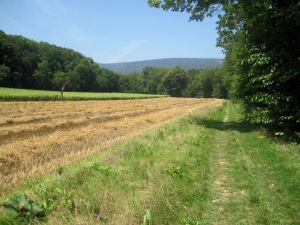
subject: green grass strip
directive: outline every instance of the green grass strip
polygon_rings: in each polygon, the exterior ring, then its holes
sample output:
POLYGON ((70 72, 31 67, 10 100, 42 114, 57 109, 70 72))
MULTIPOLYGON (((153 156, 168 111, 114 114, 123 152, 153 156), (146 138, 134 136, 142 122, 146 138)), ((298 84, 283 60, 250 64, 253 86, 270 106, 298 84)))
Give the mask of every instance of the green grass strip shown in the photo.
MULTIPOLYGON (((0 87, 0 101, 60 101, 61 99, 60 91, 54 91, 32 90, 24 89, 4 88, 0 87)), ((137 94, 131 93, 102 93, 80 92, 64 92, 63 96, 65 101, 73 101, 96 100, 117 100, 140 99, 151 98, 166 97, 170 97, 166 95, 137 94)))

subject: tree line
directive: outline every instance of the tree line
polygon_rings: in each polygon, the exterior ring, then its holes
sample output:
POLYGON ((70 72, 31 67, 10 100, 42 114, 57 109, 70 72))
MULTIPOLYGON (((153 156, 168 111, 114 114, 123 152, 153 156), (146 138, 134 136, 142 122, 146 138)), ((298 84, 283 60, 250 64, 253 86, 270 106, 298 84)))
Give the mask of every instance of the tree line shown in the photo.
POLYGON ((148 4, 152 7, 181 12, 185 11, 190 13, 190 20, 201 21, 206 17, 218 16, 217 29, 219 36, 217 40, 217 46, 222 47, 225 54, 225 61, 223 66, 228 74, 232 79, 232 87, 233 93, 232 97, 242 101, 244 108, 244 115, 251 122, 263 125, 278 134, 283 134, 293 140, 300 140, 300 134, 300 16, 300 4, 299 0, 255 0, 253 1, 243 0, 148 0, 148 4))
POLYGON ((148 93, 151 94, 170 94, 171 96, 228 98, 228 93, 230 84, 224 74, 222 67, 218 68, 192 69, 185 71, 180 67, 168 68, 144 67, 141 73, 135 73, 127 75, 118 74, 101 67, 91 59, 71 49, 63 48, 44 42, 37 42, 18 35, 8 35, 0 30, 0 87, 6 87, 45 90, 61 90, 62 88, 67 91, 96 92, 148 93))
POLYGON ((45 42, 37 42, 21 36, 13 35, 7 35, 2 31, 0 31, 0 86, 7 87, 46 90, 60 90, 63 84, 67 82, 66 90, 73 91, 81 91, 85 92, 94 91, 100 91, 113 92, 118 91, 118 75, 106 69, 100 67, 90 58, 86 57, 80 53, 70 49, 55 46, 45 42))

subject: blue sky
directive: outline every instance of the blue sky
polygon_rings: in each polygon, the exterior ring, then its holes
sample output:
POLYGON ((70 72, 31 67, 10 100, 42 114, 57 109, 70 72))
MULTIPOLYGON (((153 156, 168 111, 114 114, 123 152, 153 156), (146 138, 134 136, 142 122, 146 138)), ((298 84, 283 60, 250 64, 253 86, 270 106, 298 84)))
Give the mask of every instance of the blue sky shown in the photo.
POLYGON ((39 42, 42 41, 62 47, 70 48, 88 57, 99 63, 109 63, 139 61, 151 59, 170 58, 224 58, 221 48, 215 47, 217 35, 216 26, 217 18, 207 18, 202 22, 189 22, 189 14, 176 12, 166 11, 149 7, 146 0, 32 0, 0 0, 0 30, 2 30, 7 34, 19 35, 39 42))

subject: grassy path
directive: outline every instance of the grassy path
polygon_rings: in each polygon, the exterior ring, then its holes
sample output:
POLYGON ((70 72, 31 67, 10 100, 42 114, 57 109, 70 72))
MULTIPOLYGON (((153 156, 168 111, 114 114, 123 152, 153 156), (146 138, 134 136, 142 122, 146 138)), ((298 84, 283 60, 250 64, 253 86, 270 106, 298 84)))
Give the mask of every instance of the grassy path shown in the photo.
POLYGON ((234 192, 236 192, 231 185, 230 181, 231 177, 230 167, 231 161, 230 152, 225 150, 228 143, 228 137, 225 124, 229 121, 229 112, 227 107, 223 120, 219 117, 220 121, 223 121, 224 125, 220 126, 218 131, 214 134, 215 139, 211 141, 214 143, 214 151, 212 152, 211 163, 212 172, 211 176, 212 178, 210 182, 211 186, 210 192, 211 190, 210 208, 209 212, 206 214, 205 219, 215 224, 230 224, 228 213, 232 214, 231 213, 228 207, 228 205, 231 201, 234 192))
POLYGON ((239 166, 242 160, 239 151, 239 146, 235 145, 235 139, 239 133, 236 129, 232 129, 232 124, 238 124, 239 115, 235 113, 236 109, 229 103, 224 113, 219 115, 217 119, 218 123, 209 128, 214 133, 212 141, 215 144, 211 156, 211 165, 212 169, 211 178, 211 187, 210 191, 211 197, 208 203, 210 206, 210 210, 206 212, 205 219, 208 224, 256 224, 253 217, 251 208, 248 204, 247 190, 245 189, 244 182, 246 182, 247 176, 241 172, 239 166))
MULTIPOLYGON (((256 132, 253 126, 244 122, 235 105, 228 104, 226 111, 223 115, 223 122, 210 127, 208 129, 214 129, 214 139, 210 141, 215 143, 212 153, 211 160, 211 172, 210 191, 211 197, 209 202, 210 208, 206 213, 204 219, 209 224, 300 224, 299 204, 295 204, 295 200, 292 196, 299 198, 297 184, 299 184, 299 173, 293 172, 294 178, 290 177, 292 168, 297 169, 297 161, 299 165, 299 158, 289 158, 283 155, 277 154, 279 149, 285 147, 267 141, 256 132), (288 177, 289 183, 282 182, 282 177, 288 177), (280 162, 280 158, 284 158, 287 164, 280 162), (288 194, 288 189, 292 190, 288 194), (290 185, 295 188, 289 188, 290 185)), ((298 157, 299 151, 292 152, 286 149, 291 154, 298 157)), ((219 117, 217 121, 222 121, 219 117)))
MULTIPOLYGON (((267 139, 253 126, 243 120, 238 106, 229 102, 216 110, 201 109, 173 122, 152 130, 140 136, 116 146, 110 150, 96 154, 86 160, 67 167, 59 168, 57 174, 51 174, 33 182, 27 182, 20 190, 44 205, 47 216, 47 224, 141 224, 145 225, 168 224, 198 225, 257 224, 281 224, 285 225, 300 224, 300 152, 299 145, 293 144, 280 144, 267 139)), ((3 218, 0 211, 0 224, 5 224, 3 218)))

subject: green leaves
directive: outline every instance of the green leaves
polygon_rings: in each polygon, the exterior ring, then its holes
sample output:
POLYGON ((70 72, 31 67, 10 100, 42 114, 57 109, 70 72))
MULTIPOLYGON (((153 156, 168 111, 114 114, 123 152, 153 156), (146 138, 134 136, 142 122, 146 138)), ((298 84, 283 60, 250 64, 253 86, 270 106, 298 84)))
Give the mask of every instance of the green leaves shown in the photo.
POLYGON ((150 210, 147 210, 143 218, 143 225, 152 225, 152 220, 150 210))
POLYGON ((162 0, 164 1, 156 0, 148 0, 148 4, 150 7, 161 8, 166 11, 171 9, 173 11, 182 12, 187 11, 185 12, 191 13, 190 20, 202 21, 205 17, 212 17, 212 16, 220 14, 222 7, 227 1, 223 0, 201 0, 203 1, 195 0, 162 0))
POLYGON ((160 6, 160 1, 158 0, 148 0, 148 3, 150 7, 152 7, 159 8, 160 6))
POLYGON ((182 177, 186 174, 182 171, 182 168, 178 166, 173 165, 172 167, 165 169, 165 173, 166 172, 173 177, 175 177, 184 178, 182 177))
POLYGON ((45 213, 43 207, 42 207, 37 203, 25 196, 19 193, 17 193, 13 195, 13 196, 6 200, 7 201, 3 204, 4 208, 4 212, 14 219, 18 219, 25 224, 27 224, 33 221, 34 220, 38 220, 42 221, 45 217, 45 213))
POLYGON ((253 4, 248 4, 243 0, 236 4, 228 4, 225 8, 225 13, 218 22, 219 46, 225 47, 226 59, 234 59, 233 70, 238 78, 236 84, 236 96, 243 100, 246 118, 252 122, 266 125, 270 128, 276 131, 283 130, 293 136, 300 130, 300 128, 296 121, 299 119, 299 114, 300 106, 299 102, 300 96, 300 67, 298 58, 300 49, 300 39, 298 38, 300 34, 300 9, 296 1, 283 2, 279 1, 265 2, 260 2, 253 4), (242 21, 242 26, 238 26, 237 31, 233 25, 242 21))
POLYGON ((178 66, 176 66, 169 70, 167 74, 165 74, 162 78, 162 84, 168 94, 169 94, 173 97, 177 97, 182 96, 182 95, 181 91, 186 88, 188 81, 188 76, 184 69, 178 66))

